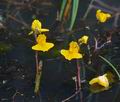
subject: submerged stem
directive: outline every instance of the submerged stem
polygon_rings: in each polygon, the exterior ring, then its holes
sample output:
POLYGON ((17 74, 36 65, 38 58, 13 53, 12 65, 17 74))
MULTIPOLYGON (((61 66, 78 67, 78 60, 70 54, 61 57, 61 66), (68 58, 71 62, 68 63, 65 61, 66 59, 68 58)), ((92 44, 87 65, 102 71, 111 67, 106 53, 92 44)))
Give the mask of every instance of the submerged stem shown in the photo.
POLYGON ((69 100, 77 95, 80 91, 79 89, 78 91, 77 91, 69 97, 61 101, 64 102, 69 101, 69 100))

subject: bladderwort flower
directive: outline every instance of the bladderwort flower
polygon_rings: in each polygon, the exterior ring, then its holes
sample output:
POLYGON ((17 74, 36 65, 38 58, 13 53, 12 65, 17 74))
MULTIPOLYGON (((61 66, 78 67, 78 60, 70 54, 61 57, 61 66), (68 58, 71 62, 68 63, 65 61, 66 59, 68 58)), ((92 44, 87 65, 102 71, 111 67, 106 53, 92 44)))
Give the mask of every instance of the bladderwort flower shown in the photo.
POLYGON ((99 76, 95 78, 93 78, 93 79, 89 81, 90 86, 90 90, 94 93, 100 92, 106 90, 108 90, 110 88, 110 84, 114 82, 114 77, 112 73, 111 72, 107 72, 107 73, 101 76, 99 76))
POLYGON ((49 30, 50 29, 42 28, 42 23, 38 20, 34 20, 32 23, 31 27, 32 31, 28 34, 31 35, 32 33, 39 34, 40 34, 44 32, 48 32, 49 30))
POLYGON ((78 43, 74 41, 72 41, 71 43, 70 41, 69 48, 68 50, 62 49, 60 52, 65 58, 66 59, 70 61, 70 60, 75 59, 79 59, 83 57, 82 54, 79 53, 80 48, 79 47, 78 43))
POLYGON ((88 39, 89 37, 85 35, 83 36, 82 37, 78 39, 78 43, 81 44, 87 44, 88 43, 88 39))
POLYGON ((107 21, 111 16, 111 14, 100 11, 102 10, 97 10, 96 13, 96 17, 99 22, 103 23, 107 21))
POLYGON ((52 43, 46 42, 46 38, 45 34, 42 34, 38 35, 38 36, 36 40, 37 44, 33 46, 32 47, 33 50, 39 51, 43 51, 43 52, 47 51, 53 47, 55 45, 52 43))

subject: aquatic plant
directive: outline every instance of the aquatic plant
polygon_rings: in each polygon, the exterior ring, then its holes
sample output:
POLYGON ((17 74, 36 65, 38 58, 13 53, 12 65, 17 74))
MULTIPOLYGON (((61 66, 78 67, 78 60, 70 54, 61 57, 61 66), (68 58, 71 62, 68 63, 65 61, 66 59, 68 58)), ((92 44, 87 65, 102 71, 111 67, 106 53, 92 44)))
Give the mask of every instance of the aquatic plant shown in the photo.
POLYGON ((108 73, 103 74, 105 75, 99 76, 90 80, 89 82, 90 86, 90 90, 94 93, 97 93, 102 91, 107 90, 110 88, 110 84, 112 84, 115 80, 114 79, 114 75, 110 72, 106 72, 108 73))
MULTIPOLYGON (((103 71, 104 74, 99 74, 99 72, 94 69, 96 66, 98 64, 100 69, 102 69, 102 65, 100 65, 96 61, 96 60, 100 60, 100 58, 105 62, 107 62, 112 68, 118 76, 119 77, 120 77, 119 73, 116 69, 108 60, 101 56, 102 48, 103 50, 106 45, 111 43, 111 35, 105 39, 108 39, 103 41, 101 40, 103 39, 99 34, 97 35, 92 35, 92 37, 93 39, 90 38, 91 35, 90 34, 81 35, 80 33, 79 37, 76 37, 73 32, 73 34, 71 34, 72 30, 74 31, 73 28, 77 14, 79 2, 79 0, 72 0, 74 1, 68 0, 63 0, 60 12, 59 19, 57 20, 61 21, 62 26, 65 27, 66 35, 70 37, 68 38, 72 37, 72 40, 68 41, 68 39, 65 39, 62 41, 64 42, 67 40, 67 47, 69 43, 69 48, 63 48, 61 47, 60 51, 58 51, 64 58, 66 60, 70 62, 71 62, 74 60, 76 61, 76 65, 77 71, 75 77, 72 79, 74 80, 76 85, 75 92, 74 94, 67 98, 62 101, 63 102, 67 101, 76 96, 76 97, 79 96, 80 101, 83 102, 82 84, 83 79, 81 78, 84 77, 84 81, 83 83, 88 84, 89 82, 89 86, 88 88, 91 92, 92 93, 98 93, 103 91, 108 90, 111 88, 113 83, 115 83, 115 75, 110 70, 109 72, 103 71), (94 77, 88 81, 86 78, 85 74, 88 66, 89 69, 89 66, 91 71, 92 69, 92 72, 96 72, 96 73, 95 77, 94 77), (67 24, 70 25, 67 27, 63 26, 67 24), (91 39, 93 43, 92 44, 90 43, 91 39), (71 12, 71 16, 70 18, 70 14, 71 12), (69 20, 69 24, 68 22, 69 20), (87 57, 87 61, 86 59, 87 57)), ((32 46, 32 49, 36 51, 35 57, 36 59, 36 70, 35 89, 35 93, 37 93, 39 92, 40 82, 40 78, 42 69, 42 65, 40 64, 39 66, 38 55, 38 51, 46 52, 50 50, 50 49, 54 47, 54 44, 46 41, 47 37, 44 33, 49 31, 49 29, 43 28, 41 22, 38 20, 33 20, 31 28, 32 30, 33 31, 28 34, 34 34, 36 42, 36 44, 32 46)), ((103 24, 112 17, 112 15, 99 9, 97 10, 96 11, 96 20, 98 20, 97 26, 101 26, 101 23, 104 23, 103 24)), ((91 30, 89 27, 85 27, 89 30, 89 34, 91 30)), ((58 56, 58 57, 62 58, 59 56, 58 56)))
POLYGON ((29 35, 32 34, 34 34, 35 39, 37 44, 33 46, 32 45, 32 49, 36 51, 35 53, 36 65, 36 73, 35 86, 35 90, 34 91, 37 95, 39 91, 41 77, 42 71, 42 60, 39 60, 38 57, 38 51, 43 51, 44 52, 50 50, 54 45, 55 44, 46 42, 46 35, 41 33, 46 32, 50 31, 49 30, 49 29, 42 28, 42 25, 40 21, 38 20, 34 20, 32 23, 31 27, 32 31, 32 32, 29 33, 29 35))
POLYGON ((119 58, 119 43, 120 43, 119 39, 120 27, 119 28, 120 12, 119 7, 117 7, 115 3, 120 1, 91 0, 87 1, 73 0, 61 0, 57 1, 49 0, 21 0, 13 0, 11 1, 7 0, 0 2, 0 56, 0 75, 1 79, 0 84, 1 90, 0 101, 12 101, 14 102, 20 99, 26 100, 27 95, 30 91, 30 96, 26 101, 37 101, 38 97, 41 99, 38 101, 47 101, 54 102, 52 101, 60 102, 58 101, 66 102, 70 101, 91 102, 98 102, 98 99, 103 100, 110 100, 110 102, 117 102, 119 96, 120 88, 119 81, 120 83, 119 58), (100 97, 104 94, 108 96, 112 93, 112 97, 100 97), (19 85, 18 85, 20 81, 25 82, 19 85), (34 87, 34 96, 33 94, 32 87, 34 87), (36 69, 33 69, 33 63, 36 69), (30 32, 27 36, 26 34, 30 31, 30 32), (58 91, 56 94, 56 90, 58 91))

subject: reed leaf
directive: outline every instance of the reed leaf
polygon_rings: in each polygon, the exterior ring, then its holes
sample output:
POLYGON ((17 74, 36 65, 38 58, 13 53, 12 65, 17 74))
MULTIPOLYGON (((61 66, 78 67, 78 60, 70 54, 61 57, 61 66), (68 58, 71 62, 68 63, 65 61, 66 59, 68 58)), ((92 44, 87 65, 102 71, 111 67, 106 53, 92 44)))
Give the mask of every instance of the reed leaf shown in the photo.
POLYGON ((64 13, 64 10, 66 6, 67 0, 63 0, 62 2, 62 6, 61 7, 59 20, 61 21, 64 13))
POLYGON ((75 21, 77 14, 79 4, 79 0, 73 0, 72 5, 72 12, 70 24, 69 30, 71 31, 75 22, 75 21))

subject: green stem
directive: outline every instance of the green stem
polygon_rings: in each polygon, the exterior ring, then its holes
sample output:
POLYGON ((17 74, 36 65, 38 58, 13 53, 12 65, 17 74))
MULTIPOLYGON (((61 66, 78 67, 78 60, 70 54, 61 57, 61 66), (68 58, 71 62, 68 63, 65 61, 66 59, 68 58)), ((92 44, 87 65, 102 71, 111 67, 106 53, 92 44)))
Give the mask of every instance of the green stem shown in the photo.
POLYGON ((35 83, 35 87, 34 91, 37 95, 38 94, 40 86, 40 84, 41 72, 40 73, 36 73, 35 83))
POLYGON ((34 91, 37 95, 40 89, 40 83, 42 71, 41 72, 42 68, 42 61, 39 62, 38 72, 36 72, 35 84, 35 88, 34 91))

